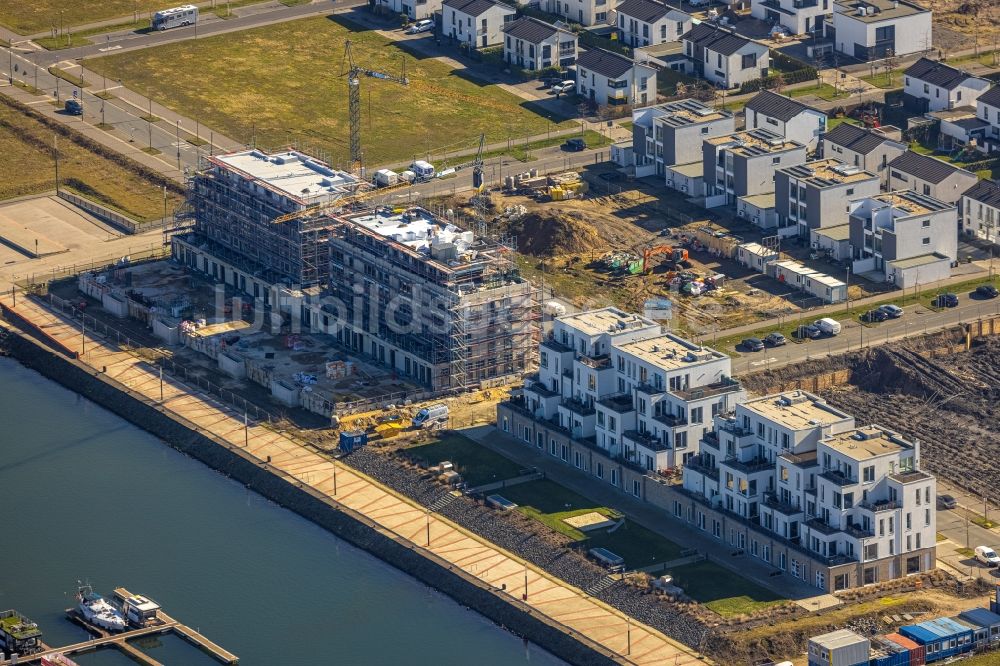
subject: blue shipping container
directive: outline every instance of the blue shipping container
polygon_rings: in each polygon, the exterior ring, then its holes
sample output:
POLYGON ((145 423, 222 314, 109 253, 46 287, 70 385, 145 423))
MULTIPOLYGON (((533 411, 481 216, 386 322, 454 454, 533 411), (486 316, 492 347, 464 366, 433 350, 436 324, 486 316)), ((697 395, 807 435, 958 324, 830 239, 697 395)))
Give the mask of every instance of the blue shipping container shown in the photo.
POLYGON ((363 431, 343 431, 340 433, 339 446, 342 452, 349 453, 359 447, 366 445, 368 440, 368 434, 363 431))
POLYGON ((969 628, 959 624, 948 618, 939 618, 920 623, 916 625, 909 625, 901 627, 899 632, 903 635, 926 647, 926 661, 930 662, 946 658, 972 650, 972 632, 969 628))
POLYGON ((882 654, 881 656, 873 657, 870 662, 870 666, 909 666, 910 660, 909 650, 903 649, 902 651, 890 654, 882 654))

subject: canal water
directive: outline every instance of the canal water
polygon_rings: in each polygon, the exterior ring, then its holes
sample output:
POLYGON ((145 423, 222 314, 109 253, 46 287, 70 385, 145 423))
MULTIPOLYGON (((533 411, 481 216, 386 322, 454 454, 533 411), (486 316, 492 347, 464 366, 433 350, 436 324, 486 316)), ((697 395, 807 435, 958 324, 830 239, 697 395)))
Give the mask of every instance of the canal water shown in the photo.
MULTIPOLYGON (((516 637, 411 578, 168 446, 118 417, 8 359, 0 358, 0 503, 2 510, 0 609, 15 608, 39 623, 50 646, 85 640, 84 632, 64 619, 64 609, 71 607, 78 580, 90 581, 95 590, 107 595, 118 585, 154 598, 172 615, 241 657, 244 666, 279 664, 402 664, 553 665, 562 663, 547 652, 516 637)), ((159 661, 172 665, 209 666, 215 662, 180 639, 169 637, 135 643, 159 661)), ((82 666, 111 666, 133 662, 113 651, 80 657, 82 666)))

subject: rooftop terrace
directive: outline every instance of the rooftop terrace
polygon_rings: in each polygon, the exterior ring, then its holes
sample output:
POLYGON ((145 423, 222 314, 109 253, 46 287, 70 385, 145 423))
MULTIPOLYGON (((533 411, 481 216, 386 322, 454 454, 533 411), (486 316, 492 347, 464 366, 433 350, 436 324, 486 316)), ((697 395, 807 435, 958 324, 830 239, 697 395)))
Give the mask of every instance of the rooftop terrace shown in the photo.
POLYGON ((876 179, 877 176, 852 165, 847 165, 832 157, 783 168, 780 171, 819 188, 826 188, 871 179, 876 179))
POLYGON ((587 336, 595 336, 607 333, 619 333, 630 332, 644 328, 655 328, 659 331, 659 324, 652 320, 633 313, 628 313, 613 307, 605 308, 560 316, 557 321, 571 326, 587 336))
POLYGON ((865 461, 880 456, 890 454, 897 454, 908 449, 912 449, 914 445, 893 432, 874 426, 863 427, 835 435, 823 440, 823 444, 840 453, 858 461, 865 461))
POLYGON ((843 423, 849 427, 853 425, 853 417, 829 405, 821 398, 805 391, 796 390, 749 400, 740 407, 762 416, 791 430, 804 430, 824 425, 843 423))
POLYGON ((750 157, 790 150, 803 147, 803 145, 795 141, 788 140, 776 134, 763 129, 754 129, 723 136, 705 139, 709 144, 725 148, 734 153, 750 157))
POLYGON ((726 355, 706 347, 702 347, 671 334, 666 333, 655 337, 617 345, 617 349, 623 353, 629 354, 640 360, 666 370, 706 363, 726 358, 726 355))
POLYGON ((249 150, 207 158, 211 163, 221 168, 235 172, 250 180, 257 181, 268 189, 295 200, 303 205, 312 205, 333 200, 357 188, 359 181, 351 174, 333 169, 321 161, 296 151, 267 154, 259 150, 249 150))

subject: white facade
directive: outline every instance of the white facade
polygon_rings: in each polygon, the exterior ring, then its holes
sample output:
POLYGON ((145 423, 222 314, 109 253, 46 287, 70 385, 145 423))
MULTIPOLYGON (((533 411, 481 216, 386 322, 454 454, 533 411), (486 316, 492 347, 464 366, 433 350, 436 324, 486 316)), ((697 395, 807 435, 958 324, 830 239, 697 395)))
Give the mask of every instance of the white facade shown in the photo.
POLYGON ((777 24, 785 27, 794 35, 801 35, 818 31, 822 29, 823 17, 831 13, 832 0, 753 0, 751 6, 751 15, 755 18, 766 21, 770 24, 777 24))
POLYGON ((987 140, 992 141, 994 147, 1000 140, 1000 85, 996 85, 986 92, 976 101, 977 117, 990 124, 985 133, 987 140))
POLYGON ((699 346, 668 333, 662 333, 659 324, 638 315, 627 314, 613 307, 556 318, 550 337, 540 344, 539 373, 525 384, 526 403, 536 418, 553 421, 579 439, 592 438, 599 449, 649 471, 661 471, 678 466, 697 451, 698 441, 710 427, 713 416, 731 411, 746 396, 739 384, 731 379, 731 363, 729 357, 716 351, 699 346))
POLYGON ((915 77, 904 76, 904 93, 918 99, 927 100, 927 111, 938 111, 960 107, 974 105, 979 96, 990 87, 990 81, 981 78, 969 76, 959 85, 951 89, 931 84, 915 77))
POLYGON ((863 61, 885 58, 889 54, 899 57, 932 49, 932 12, 906 0, 845 0, 835 3, 832 23, 835 33, 834 46, 837 51, 863 61))
POLYGON ((962 230, 965 234, 972 235, 995 244, 1000 244, 1000 185, 990 181, 981 181, 963 194, 961 206, 962 230))
MULTIPOLYGON (((572 32, 548 26, 553 29, 550 35, 535 40, 522 38, 515 33, 505 31, 504 40, 504 60, 514 66, 530 71, 535 71, 553 67, 565 68, 574 65, 577 55, 577 36, 572 32)), ((521 21, 536 21, 537 19, 523 17, 507 24, 507 29, 521 21)))
POLYGON ((724 35, 720 38, 713 36, 711 27, 705 24, 701 24, 692 29, 683 39, 685 55, 691 63, 691 73, 716 85, 729 89, 735 88, 747 82, 766 77, 769 67, 769 48, 765 45, 732 35, 724 35), (741 42, 737 47, 733 41, 741 42))
POLYGON ((594 26, 607 25, 612 11, 616 9, 617 0, 543 0, 541 4, 542 8, 549 13, 564 17, 567 21, 589 27, 594 26))
POLYGON ((516 11, 513 7, 499 2, 487 2, 483 0, 472 0, 468 2, 456 1, 443 3, 442 13, 443 17, 442 34, 470 47, 476 49, 503 44, 502 26, 514 18, 516 11))
POLYGON ((591 100, 602 106, 607 105, 645 105, 655 101, 657 96, 656 69, 650 66, 633 63, 626 72, 618 76, 608 76, 592 69, 588 69, 582 60, 577 62, 577 94, 583 98, 591 100))
POLYGON ((747 108, 745 114, 746 121, 745 125, 747 129, 762 128, 767 129, 791 140, 796 141, 806 146, 810 152, 817 151, 820 137, 826 130, 827 116, 824 112, 811 108, 805 107, 798 114, 787 120, 747 108))
POLYGON ((624 9, 619 9, 617 14, 620 39, 623 43, 635 48, 669 42, 679 41, 682 35, 692 28, 692 16, 678 10, 667 10, 664 15, 648 22, 639 17, 628 15, 624 9))
POLYGON ((412 21, 432 18, 435 12, 441 11, 442 5, 442 0, 380 0, 379 4, 387 8, 393 13, 399 15, 405 15, 412 21))

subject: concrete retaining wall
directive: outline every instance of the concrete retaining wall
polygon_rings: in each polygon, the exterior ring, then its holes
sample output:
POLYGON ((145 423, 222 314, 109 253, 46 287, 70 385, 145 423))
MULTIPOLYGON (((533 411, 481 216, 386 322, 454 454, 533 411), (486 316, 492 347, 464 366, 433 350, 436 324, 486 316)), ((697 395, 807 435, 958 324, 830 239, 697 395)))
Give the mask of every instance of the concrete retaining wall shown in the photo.
POLYGON ((363 549, 478 612, 502 627, 539 645, 572 664, 613 664, 619 661, 582 637, 569 635, 515 600, 501 595, 486 584, 390 533, 360 514, 331 504, 272 472, 160 410, 156 406, 113 385, 113 381, 78 363, 42 347, 24 336, 11 331, 6 341, 10 354, 24 365, 76 392, 160 438, 174 448, 199 460, 279 504, 314 522, 346 541, 363 549))

